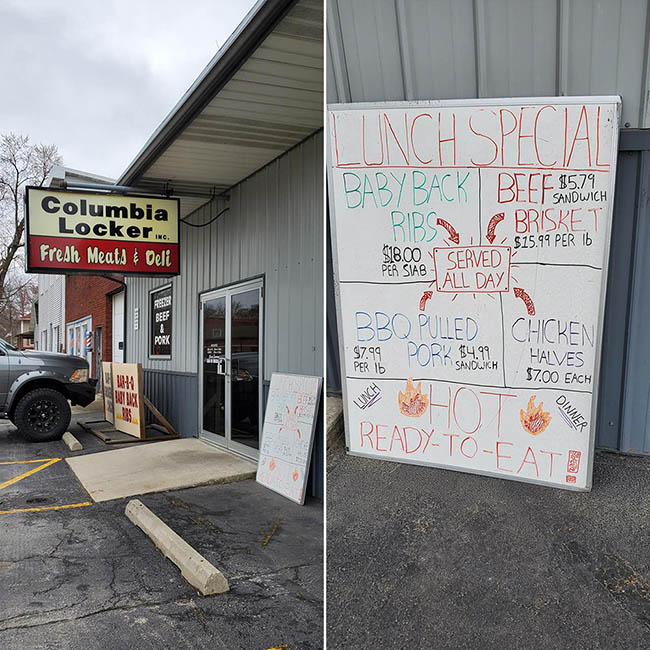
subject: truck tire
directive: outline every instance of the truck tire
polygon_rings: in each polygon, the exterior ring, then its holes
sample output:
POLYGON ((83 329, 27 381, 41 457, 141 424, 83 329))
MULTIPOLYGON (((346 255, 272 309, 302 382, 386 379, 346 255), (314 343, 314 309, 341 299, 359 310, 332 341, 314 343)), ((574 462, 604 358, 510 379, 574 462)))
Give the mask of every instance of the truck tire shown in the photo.
POLYGON ((14 422, 19 431, 27 440, 35 442, 46 442, 60 439, 70 423, 71 415, 70 406, 65 396, 60 392, 51 388, 37 388, 25 394, 17 404, 14 414, 14 422))

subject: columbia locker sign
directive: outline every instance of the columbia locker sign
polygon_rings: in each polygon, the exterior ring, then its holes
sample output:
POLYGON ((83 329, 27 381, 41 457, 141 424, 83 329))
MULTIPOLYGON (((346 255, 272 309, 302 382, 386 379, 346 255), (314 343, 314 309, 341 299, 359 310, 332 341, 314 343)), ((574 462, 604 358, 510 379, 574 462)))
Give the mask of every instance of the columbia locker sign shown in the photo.
POLYGON ((179 200, 156 197, 79 192, 28 187, 26 197, 27 213, 26 226, 27 272, 50 273, 74 272, 93 273, 115 272, 132 275, 177 275, 179 271, 179 200))

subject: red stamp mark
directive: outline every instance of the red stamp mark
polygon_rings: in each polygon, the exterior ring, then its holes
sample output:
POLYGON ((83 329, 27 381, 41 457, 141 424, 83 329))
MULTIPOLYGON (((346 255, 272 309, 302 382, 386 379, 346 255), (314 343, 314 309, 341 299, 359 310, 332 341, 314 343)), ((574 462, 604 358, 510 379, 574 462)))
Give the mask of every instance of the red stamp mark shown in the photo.
POLYGON ((567 468, 567 472, 570 473, 577 474, 579 470, 581 452, 576 450, 569 450, 568 455, 567 468))
POLYGON ((566 478, 566 483, 576 483, 576 476, 572 475, 567 475, 566 478))

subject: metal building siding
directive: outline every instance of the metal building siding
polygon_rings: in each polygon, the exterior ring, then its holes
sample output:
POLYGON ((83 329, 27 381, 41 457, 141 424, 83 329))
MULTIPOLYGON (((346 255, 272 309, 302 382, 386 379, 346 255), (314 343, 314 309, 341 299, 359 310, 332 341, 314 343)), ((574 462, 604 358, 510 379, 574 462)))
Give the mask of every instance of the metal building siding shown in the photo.
MULTIPOLYGON (((265 275, 264 376, 268 381, 274 371, 322 375, 323 304, 322 293, 314 288, 323 286, 322 208, 323 174, 322 170, 323 134, 319 132, 230 190, 229 211, 205 228, 181 227, 181 274, 172 279, 174 302, 172 319, 173 335, 171 360, 148 359, 149 291, 170 281, 162 278, 127 278, 127 361, 141 361, 144 368, 187 373, 197 373, 199 323, 198 318, 199 293, 211 289, 261 274, 265 275), (134 307, 139 307, 139 329, 135 331, 133 325, 134 307)), ((188 219, 193 223, 206 222, 223 207, 223 202, 214 202, 201 208, 188 219)))
MULTIPOLYGON (((197 375, 186 373, 172 373, 148 370, 143 371, 144 381, 143 392, 154 404, 163 408, 166 419, 185 437, 193 437, 198 429, 198 382, 197 375), (170 395, 174 395, 174 399, 169 399, 170 395)), ((147 410, 147 422, 152 423, 157 422, 147 410)))
POLYGON ((480 75, 480 96, 542 96, 555 95, 559 93, 556 62, 558 41, 557 17, 558 3, 545 1, 523 2, 519 0, 485 0, 476 4, 477 50, 479 66, 484 65, 484 75, 480 75))
POLYGON ((334 287, 333 261, 330 225, 328 220, 327 227, 327 257, 326 276, 327 280, 326 293, 326 304, 327 334, 326 347, 327 351, 326 360, 326 388, 328 392, 341 393, 342 389, 339 345, 336 303, 334 287))
POLYGON ((52 343, 49 339, 50 335, 50 327, 59 327, 59 344, 67 345, 67 338, 65 318, 65 275, 38 274, 38 319, 35 331, 35 343, 37 348, 41 350, 41 335, 42 331, 48 331, 48 350, 51 350, 52 343))
POLYGON ((636 206, 639 184, 639 166, 641 157, 639 152, 618 152, 616 190, 614 205, 608 273, 606 307, 604 317, 597 427, 597 445, 603 448, 618 449, 621 441, 621 407, 624 397, 626 373, 626 357, 630 287, 633 269, 633 244, 638 211, 636 206))
POLYGON ((328 5, 328 81, 327 102, 383 101, 411 99, 451 99, 481 97, 619 94, 623 97, 623 123, 635 127, 650 126, 648 113, 648 0, 617 0, 595 2, 591 0, 329 0, 328 5))
MULTIPOLYGON (((284 372, 323 375, 323 295, 323 135, 322 130, 229 191, 229 211, 205 228, 181 227, 181 274, 171 280, 173 291, 172 330, 172 360, 154 360, 148 358, 149 294, 150 289, 169 283, 169 279, 127 278, 127 310, 126 357, 129 362, 141 362, 144 369, 144 391, 183 436, 196 436, 198 431, 199 292, 265 274, 264 317, 264 357, 265 401, 272 372, 284 372), (133 329, 133 309, 139 307, 139 330, 133 329)), ((323 498, 323 418, 321 409, 317 423, 308 487, 311 496, 323 498)), ((221 199, 201 208, 188 219, 193 223, 205 223, 226 205, 221 199)))
POLYGON ((621 408, 621 422, 619 448, 624 451, 635 453, 650 453, 650 445, 650 338, 647 325, 650 320, 650 293, 648 282, 650 275, 650 220, 648 216, 650 184, 650 143, 646 143, 646 148, 636 153, 637 161, 636 192, 631 196, 621 198, 629 204, 634 215, 635 221, 631 242, 631 251, 632 267, 629 291, 629 307, 627 325, 624 390, 621 408))
POLYGON ((455 1, 451 0, 430 2, 426 0, 396 0, 396 11, 404 84, 405 99, 415 99, 421 97, 454 98, 474 97, 477 91, 475 57, 475 45, 472 3, 468 0, 455 1), (418 62, 422 58, 430 63, 427 67, 418 62))

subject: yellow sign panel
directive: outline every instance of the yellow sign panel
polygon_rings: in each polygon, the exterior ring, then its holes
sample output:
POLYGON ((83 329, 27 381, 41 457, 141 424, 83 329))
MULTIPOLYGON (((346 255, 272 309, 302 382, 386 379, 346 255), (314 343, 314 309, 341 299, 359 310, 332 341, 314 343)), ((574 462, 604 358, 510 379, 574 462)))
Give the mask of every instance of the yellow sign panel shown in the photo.
POLYGON ((113 394, 114 408, 114 425, 117 430, 142 439, 145 435, 144 408, 142 389, 142 364, 112 363, 113 394))
POLYGON ((178 243, 178 203, 175 199, 99 194, 43 189, 30 189, 28 199, 30 234, 57 237, 61 236, 120 241, 139 241, 144 242, 163 241, 171 243, 178 243))

